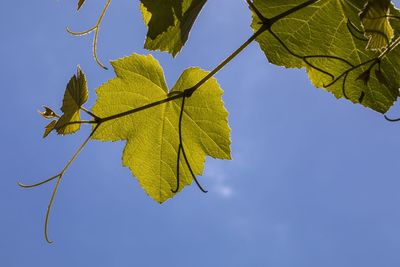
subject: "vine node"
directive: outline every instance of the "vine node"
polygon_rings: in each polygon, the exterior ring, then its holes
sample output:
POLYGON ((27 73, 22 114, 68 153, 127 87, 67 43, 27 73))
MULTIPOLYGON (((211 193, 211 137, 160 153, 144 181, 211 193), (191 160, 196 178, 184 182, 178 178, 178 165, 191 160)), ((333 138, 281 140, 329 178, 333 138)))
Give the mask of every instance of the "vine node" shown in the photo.
POLYGON ((50 215, 54 200, 60 184, 63 176, 70 166, 81 152, 83 149, 87 144, 92 137, 96 130, 98 129, 99 125, 95 125, 97 126, 94 128, 90 134, 80 146, 71 158, 60 172, 54 176, 51 177, 43 181, 34 184, 28 185, 23 184, 19 182, 18 183, 19 186, 23 188, 33 188, 44 184, 54 180, 57 179, 56 185, 54 186, 52 194, 50 199, 48 205, 45 218, 44 230, 45 238, 48 243, 54 242, 49 239, 48 230, 48 224, 50 215))

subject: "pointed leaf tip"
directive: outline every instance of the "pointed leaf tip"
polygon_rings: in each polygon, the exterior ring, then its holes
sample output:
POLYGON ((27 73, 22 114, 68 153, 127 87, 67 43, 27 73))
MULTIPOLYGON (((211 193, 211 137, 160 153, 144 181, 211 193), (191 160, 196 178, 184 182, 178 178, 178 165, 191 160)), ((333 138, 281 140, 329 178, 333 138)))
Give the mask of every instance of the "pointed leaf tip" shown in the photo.
POLYGON ((45 138, 54 130, 57 123, 57 120, 54 120, 50 122, 45 128, 44 135, 43 133, 43 138, 45 138))
POLYGON ((194 23, 207 0, 140 0, 141 4, 140 8, 142 13, 144 22, 148 28, 148 31, 144 48, 151 50, 158 50, 168 52, 174 57, 180 52, 188 39, 190 31, 194 23))
POLYGON ((77 74, 72 77, 68 83, 64 94, 63 103, 61 109, 63 112, 63 114, 56 124, 55 128, 58 134, 64 135, 67 134, 72 134, 80 129, 80 123, 72 123, 80 121, 80 109, 84 103, 86 103, 88 96, 88 90, 87 85, 86 78, 80 67, 78 65, 77 70, 77 74))
POLYGON ((84 4, 85 0, 79 0, 78 3, 77 10, 79 11, 83 4, 84 4))

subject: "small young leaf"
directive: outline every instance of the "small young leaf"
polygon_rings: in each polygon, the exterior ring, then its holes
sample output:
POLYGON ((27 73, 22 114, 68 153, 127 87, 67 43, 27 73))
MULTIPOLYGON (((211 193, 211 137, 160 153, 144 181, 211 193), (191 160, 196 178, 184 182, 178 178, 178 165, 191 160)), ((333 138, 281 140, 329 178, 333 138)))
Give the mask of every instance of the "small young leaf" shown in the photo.
POLYGON ((392 27, 387 16, 389 15, 390 0, 368 0, 363 10, 360 14, 360 16, 365 33, 365 36, 370 39, 367 45, 367 49, 376 50, 385 48, 393 38, 394 32, 392 27))
POLYGON ((145 48, 151 50, 157 50, 169 52, 175 57, 184 45, 188 38, 189 34, 194 22, 207 0, 141 0, 141 9, 144 21, 148 29, 147 37, 145 44, 145 48))
POLYGON ((42 111, 44 112, 38 111, 40 115, 44 117, 46 119, 50 119, 57 118, 61 117, 55 113, 52 109, 46 106, 44 106, 42 107, 46 110, 42 111))
POLYGON ((83 104, 87 101, 88 97, 88 91, 86 79, 84 74, 78 65, 77 74, 72 77, 67 85, 63 100, 63 104, 61 108, 63 114, 56 124, 55 128, 58 134, 62 134, 63 135, 68 134, 72 134, 80 129, 80 123, 69 124, 72 122, 76 122, 80 121, 80 109, 83 104))
MULTIPOLYGON (((128 140, 123 155, 123 165, 129 167, 149 196, 161 203, 174 196, 172 190, 176 188, 177 181, 176 176, 177 153, 179 144, 179 121, 182 99, 175 100, 126 116, 103 122, 96 130, 93 139, 108 141, 128 140)), ((192 87, 208 73, 197 68, 190 68, 184 71, 170 92, 168 92, 161 66, 151 55, 145 56, 135 54, 112 62, 117 77, 99 87, 96 91, 98 98, 93 108, 93 112, 102 118, 125 112, 168 97, 192 87)), ((221 97, 223 93, 215 79, 211 78, 194 92, 192 96, 186 98, 182 122, 182 138, 188 160, 195 175, 201 175, 206 155, 216 158, 225 159, 230 159, 230 131, 227 119, 228 114, 223 104, 221 97)), ((181 156, 180 165, 180 189, 191 183, 193 179, 187 165, 181 156)))
POLYGON ((52 131, 54 130, 57 122, 57 120, 55 120, 51 121, 45 128, 45 131, 43 135, 43 138, 47 137, 51 132, 52 131))
POLYGON ((77 8, 78 12, 83 4, 84 4, 85 0, 79 0, 77 8))

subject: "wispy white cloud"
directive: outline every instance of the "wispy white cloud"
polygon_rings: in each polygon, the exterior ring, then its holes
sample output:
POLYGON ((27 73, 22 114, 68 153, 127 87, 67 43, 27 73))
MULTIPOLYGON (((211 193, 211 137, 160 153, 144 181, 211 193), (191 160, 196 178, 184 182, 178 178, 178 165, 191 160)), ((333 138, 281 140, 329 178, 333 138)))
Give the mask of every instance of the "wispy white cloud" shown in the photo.
POLYGON ((233 193, 233 191, 232 187, 224 185, 216 185, 213 189, 217 194, 225 198, 228 198, 232 197, 233 193))
POLYGON ((214 192, 219 196, 223 198, 231 198, 234 194, 234 190, 230 184, 229 181, 229 177, 225 171, 220 167, 215 165, 210 162, 207 166, 205 173, 205 175, 210 182, 210 191, 214 192))

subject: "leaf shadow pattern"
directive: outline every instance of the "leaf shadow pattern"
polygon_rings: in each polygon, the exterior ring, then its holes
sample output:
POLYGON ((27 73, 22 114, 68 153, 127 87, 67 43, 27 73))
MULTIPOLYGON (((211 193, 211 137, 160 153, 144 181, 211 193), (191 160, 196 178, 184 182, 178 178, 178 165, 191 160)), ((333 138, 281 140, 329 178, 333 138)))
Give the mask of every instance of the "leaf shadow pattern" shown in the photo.
MULTIPOLYGON (((272 18, 249 38, 238 48, 234 51, 192 87, 178 93, 169 95, 164 99, 150 103, 140 107, 134 108, 130 110, 105 117, 98 116, 81 105, 80 109, 93 118, 91 120, 81 121, 71 121, 58 127, 63 127, 72 124, 89 124, 93 125, 92 131, 60 172, 53 176, 40 182, 28 185, 26 184, 18 183, 18 185, 24 188, 34 188, 50 182, 56 180, 47 209, 44 226, 44 230, 45 238, 48 243, 52 243, 48 234, 48 229, 49 219, 57 191, 64 175, 68 169, 91 139, 101 124, 108 121, 131 115, 138 112, 170 102, 175 100, 182 99, 180 116, 179 117, 179 129, 180 129, 178 150, 181 152, 177 154, 177 169, 179 169, 179 164, 181 153, 190 171, 193 179, 202 192, 207 192, 200 184, 191 169, 191 167, 183 145, 182 134, 182 123, 185 104, 185 100, 190 97, 204 84, 245 49, 250 44, 260 35, 271 27, 274 23, 287 16, 310 5, 319 0, 309 0, 272 18)), ((98 26, 109 5, 110 0, 108 0, 101 17, 99 18, 98 25, 86 31, 88 33, 94 30, 98 33, 98 26)), ((176 175, 176 187, 174 191, 179 191, 180 183, 179 179, 180 175, 176 175)), ((50 112, 52 118, 55 116, 51 112, 46 109, 41 116, 47 116, 49 112, 50 112)))

